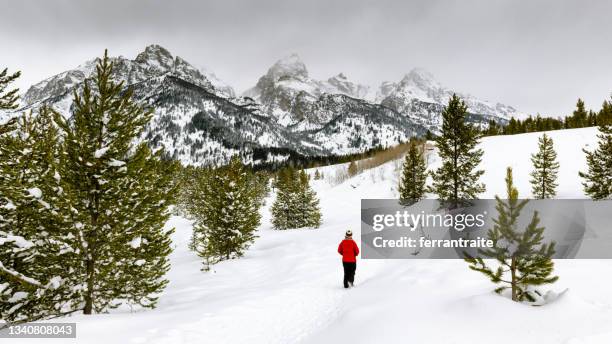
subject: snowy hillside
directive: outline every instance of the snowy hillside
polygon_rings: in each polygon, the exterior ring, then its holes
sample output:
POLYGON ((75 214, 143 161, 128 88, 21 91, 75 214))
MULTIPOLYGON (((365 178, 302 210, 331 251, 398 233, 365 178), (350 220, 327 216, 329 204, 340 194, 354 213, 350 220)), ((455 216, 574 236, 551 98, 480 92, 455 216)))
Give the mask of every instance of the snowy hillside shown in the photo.
MULTIPOLYGON (((214 272, 200 272, 201 260, 186 248, 192 229, 188 220, 173 217, 167 225, 176 227, 169 286, 161 296, 158 308, 150 311, 119 309, 111 313, 88 316, 78 315, 62 320, 78 322, 77 333, 79 343, 334 343, 498 343, 579 344, 612 343, 612 310, 607 273, 602 276, 599 271, 612 271, 612 262, 603 260, 565 260, 555 262, 560 281, 547 288, 557 292, 570 289, 559 301, 543 307, 533 307, 516 303, 494 294, 490 283, 477 273, 469 270, 462 260, 359 260, 355 288, 346 291, 341 285, 342 269, 336 249, 346 229, 359 233, 361 198, 395 198, 399 161, 392 161, 379 167, 362 173, 340 184, 330 183, 336 173, 344 171, 345 165, 330 166, 319 169, 326 179, 312 182, 321 199, 323 223, 320 229, 277 231, 271 230, 268 200, 256 242, 243 258, 217 264, 214 272), (594 283, 594 272, 605 280, 594 283)), ((520 195, 529 196, 527 175, 531 168, 528 155, 537 149, 537 139, 541 132, 523 135, 490 137, 483 140, 485 174, 483 180, 487 185, 486 198, 502 192, 505 166, 512 165, 520 195)), ((576 172, 586 165, 581 149, 592 147, 596 141, 596 128, 551 131, 560 164, 559 197, 583 198, 582 189, 576 172)), ((34 343, 38 341, 21 339, 2 343, 34 343)), ((434 168, 438 162, 434 152, 428 158, 434 168)))

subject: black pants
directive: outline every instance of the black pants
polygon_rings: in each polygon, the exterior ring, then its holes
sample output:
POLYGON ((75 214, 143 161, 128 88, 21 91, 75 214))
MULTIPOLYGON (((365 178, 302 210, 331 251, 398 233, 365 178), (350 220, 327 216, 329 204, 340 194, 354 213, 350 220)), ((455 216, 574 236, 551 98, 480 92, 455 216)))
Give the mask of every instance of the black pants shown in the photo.
POLYGON ((344 277, 343 284, 344 282, 344 287, 347 288, 349 287, 349 283, 352 284, 354 283, 354 279, 356 268, 356 262, 343 262, 344 273, 344 277))

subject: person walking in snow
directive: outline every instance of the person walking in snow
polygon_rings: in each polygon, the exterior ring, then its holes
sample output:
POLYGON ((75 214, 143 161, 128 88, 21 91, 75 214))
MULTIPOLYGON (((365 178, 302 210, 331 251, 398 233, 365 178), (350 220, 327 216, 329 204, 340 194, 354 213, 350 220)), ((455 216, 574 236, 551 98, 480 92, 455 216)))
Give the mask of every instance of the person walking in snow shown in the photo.
POLYGON ((340 242, 338 249, 338 253, 342 255, 342 261, 344 272, 344 278, 343 283, 345 288, 353 287, 356 268, 356 257, 359 253, 359 249, 356 243, 352 238, 352 230, 347 230, 345 234, 345 239, 340 242))

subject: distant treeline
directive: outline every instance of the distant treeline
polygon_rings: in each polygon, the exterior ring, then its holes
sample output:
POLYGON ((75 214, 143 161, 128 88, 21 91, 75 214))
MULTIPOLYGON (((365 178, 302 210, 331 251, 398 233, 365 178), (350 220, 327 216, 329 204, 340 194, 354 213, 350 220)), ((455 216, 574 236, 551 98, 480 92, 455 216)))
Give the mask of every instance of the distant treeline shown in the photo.
POLYGON ((587 111, 584 102, 579 98, 575 110, 571 115, 562 118, 542 117, 539 115, 535 116, 530 116, 522 120, 515 119, 514 117, 510 119, 507 125, 502 126, 494 121, 489 121, 489 127, 482 132, 484 136, 508 135, 544 131, 579 128, 595 126, 607 123, 612 123, 612 104, 608 101, 604 101, 601 109, 597 112, 591 110, 587 111))
MULTIPOLYGON (((491 119, 487 128, 481 131, 483 136, 507 135, 554 130, 590 127, 612 122, 612 101, 604 101, 600 111, 586 110, 583 99, 578 99, 575 109, 572 114, 564 117, 553 117, 529 116, 523 120, 511 118, 505 126, 491 119)), ((378 155, 388 150, 392 150, 397 146, 389 147, 378 146, 365 152, 353 154, 320 156, 306 156, 287 148, 253 148, 253 161, 266 160, 269 154, 277 156, 288 156, 283 160, 254 164, 253 169, 263 171, 277 171, 288 166, 300 169, 331 165, 367 159, 378 155)), ((436 136, 427 130, 425 140, 433 140, 436 136)), ((407 143, 401 143, 397 145, 408 147, 407 143)))
POLYGON ((253 148, 253 161, 264 160, 270 152, 275 155, 285 155, 289 157, 281 161, 260 163, 253 165, 253 170, 276 171, 286 167, 293 167, 299 169, 330 165, 344 163, 369 158, 392 147, 386 147, 378 146, 361 153, 341 155, 313 156, 305 156, 290 149, 280 148, 253 148))

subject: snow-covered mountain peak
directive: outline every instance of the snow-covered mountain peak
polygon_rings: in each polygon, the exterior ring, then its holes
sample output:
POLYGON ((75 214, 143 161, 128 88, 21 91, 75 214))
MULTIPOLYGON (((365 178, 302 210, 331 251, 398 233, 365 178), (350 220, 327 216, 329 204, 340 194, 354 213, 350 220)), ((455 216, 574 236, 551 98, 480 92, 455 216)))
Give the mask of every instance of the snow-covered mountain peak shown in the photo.
POLYGON ((443 87, 437 82, 432 74, 426 70, 421 68, 414 68, 408 73, 404 76, 400 83, 403 86, 413 86, 423 90, 434 89, 438 89, 443 87))
MULTIPOLYGON (((235 93, 233 89, 210 72, 202 68, 198 68, 179 56, 174 56, 165 48, 157 44, 153 44, 148 46, 132 60, 122 56, 109 58, 114 65, 114 78, 129 85, 165 75, 172 75, 214 92, 221 96, 228 98, 235 97, 235 93)), ((30 87, 22 98, 22 106, 24 107, 45 99, 59 96, 71 90, 95 72, 95 65, 99 62, 99 58, 94 58, 71 70, 66 71, 46 79, 30 87)))
POLYGON ((172 54, 166 49, 157 44, 153 44, 146 47, 144 51, 138 54, 135 60, 137 63, 147 65, 152 67, 156 67, 168 70, 171 69, 174 64, 174 58, 172 54))
POLYGON ((370 89, 369 86, 364 85, 351 81, 344 73, 340 73, 330 78, 327 81, 326 93, 332 93, 344 94, 356 98, 361 98, 363 99, 368 98, 368 94, 370 89))
POLYGON ((224 81, 219 78, 216 74, 206 67, 199 66, 199 71, 209 80, 215 89, 223 95, 227 97, 232 98, 236 97, 235 90, 228 84, 224 81))
POLYGON ((268 70, 267 74, 272 80, 277 81, 282 78, 292 77, 303 78, 308 78, 308 72, 306 66, 300 58, 298 54, 294 53, 280 59, 268 70))
MULTIPOLYGON (((420 68, 414 68, 408 73, 397 83, 391 82, 383 82, 380 87, 377 94, 376 101, 399 112, 410 112, 414 107, 415 102, 420 102, 444 106, 448 103, 448 99, 454 94, 460 96, 466 103, 470 113, 505 119, 520 115, 513 107, 502 104, 481 100, 469 94, 459 92, 459 91, 445 87, 436 80, 431 73, 424 69, 420 68)), ((435 116, 439 118, 428 118, 427 120, 436 125, 440 122, 439 116, 435 116)))

